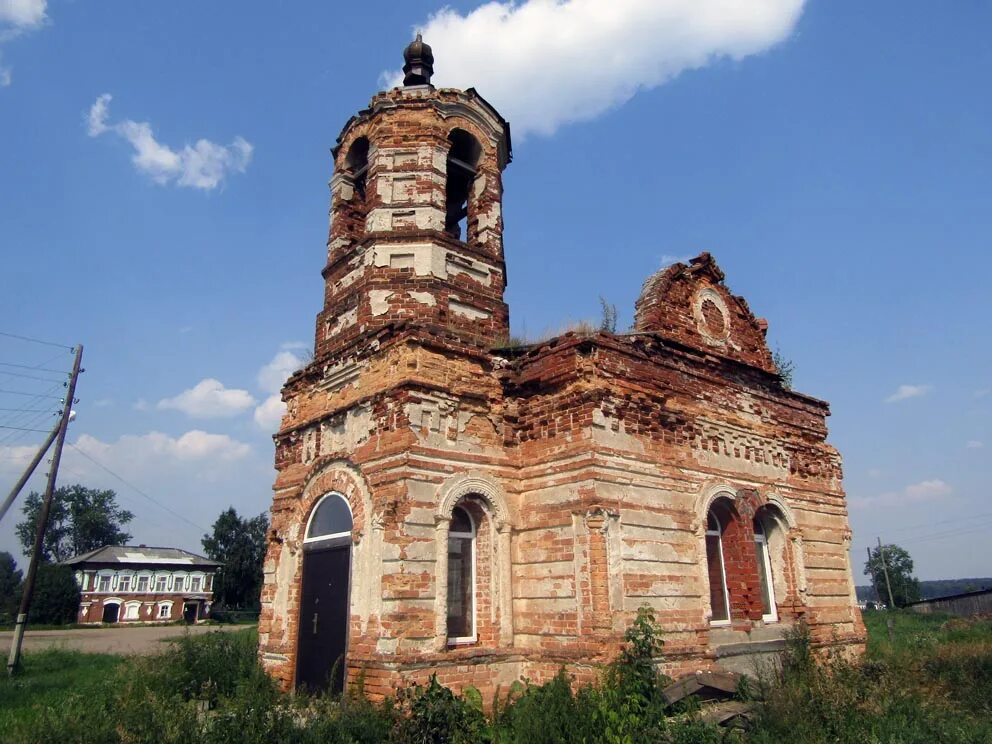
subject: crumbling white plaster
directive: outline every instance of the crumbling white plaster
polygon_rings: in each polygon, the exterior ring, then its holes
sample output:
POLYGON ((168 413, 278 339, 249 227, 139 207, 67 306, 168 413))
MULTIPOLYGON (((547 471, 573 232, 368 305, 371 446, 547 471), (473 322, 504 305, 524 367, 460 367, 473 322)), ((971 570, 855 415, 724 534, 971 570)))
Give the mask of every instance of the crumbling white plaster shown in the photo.
POLYGON ((370 290, 369 297, 372 316, 376 316, 386 314, 389 310, 389 306, 388 299, 393 296, 393 292, 389 290, 370 290))
POLYGON ((436 299, 433 293, 425 291, 409 291, 408 294, 412 299, 419 303, 434 307, 436 304, 436 299))
POLYGON ((593 441, 597 444, 615 449, 640 453, 644 451, 644 444, 637 437, 626 432, 625 422, 608 415, 600 409, 594 409, 592 413, 592 423, 591 432, 593 441))
POLYGON ((322 422, 320 426, 320 454, 325 455, 335 453, 349 454, 352 450, 368 440, 375 430, 371 405, 367 403, 362 403, 334 415, 322 422))
POLYGON ((449 299, 449 311, 454 314, 473 320, 487 320, 491 318, 491 313, 476 307, 456 301, 455 299, 449 299))

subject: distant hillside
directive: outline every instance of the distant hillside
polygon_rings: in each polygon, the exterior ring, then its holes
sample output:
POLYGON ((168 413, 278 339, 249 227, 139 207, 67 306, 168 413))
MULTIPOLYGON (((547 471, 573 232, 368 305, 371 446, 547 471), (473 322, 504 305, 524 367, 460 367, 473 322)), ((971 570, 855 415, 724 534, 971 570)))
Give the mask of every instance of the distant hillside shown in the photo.
MULTIPOLYGON (((960 579, 921 581, 920 586, 923 600, 947 596, 989 588, 992 588, 992 578, 963 578, 960 579)), ((860 600, 876 601, 875 589, 869 585, 856 587, 857 597, 860 600)), ((880 588, 884 595, 884 586, 880 588)))

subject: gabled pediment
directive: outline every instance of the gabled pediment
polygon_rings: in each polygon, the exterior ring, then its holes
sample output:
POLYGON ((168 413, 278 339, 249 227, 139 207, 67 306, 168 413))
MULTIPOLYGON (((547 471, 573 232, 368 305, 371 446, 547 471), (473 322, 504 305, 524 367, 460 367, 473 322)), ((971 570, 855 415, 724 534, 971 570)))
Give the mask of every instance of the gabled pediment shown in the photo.
POLYGON ((705 252, 685 263, 675 263, 648 278, 635 305, 635 331, 657 333, 663 338, 710 353, 714 353, 773 373, 777 371, 765 338, 768 323, 754 316, 744 299, 731 293, 724 283, 725 275, 711 255, 705 252))

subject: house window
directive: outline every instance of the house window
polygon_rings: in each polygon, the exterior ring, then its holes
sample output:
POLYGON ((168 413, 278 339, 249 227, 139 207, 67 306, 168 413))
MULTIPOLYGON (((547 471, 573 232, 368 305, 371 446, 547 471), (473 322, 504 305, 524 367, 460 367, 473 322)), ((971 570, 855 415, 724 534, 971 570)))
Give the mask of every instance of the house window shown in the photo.
POLYGON ((173 580, 173 592, 180 592, 184 590, 185 580, 185 576, 175 576, 173 580))
POLYGON ((475 527, 468 512, 463 507, 457 507, 453 510, 448 537, 447 611, 447 634, 449 643, 471 642, 475 640, 475 546, 476 534, 475 527))
POLYGON ((118 581, 118 590, 121 592, 129 592, 131 585, 131 576, 121 576, 118 581))
POLYGON ((140 603, 134 602, 135 603, 130 603, 125 606, 124 619, 127 620, 135 620, 139 619, 140 603))
POLYGON ((139 576, 137 579, 137 592, 147 592, 149 585, 149 576, 139 576))
POLYGON ((195 576, 190 578, 190 591, 196 593, 201 592, 201 577, 195 576))
POLYGON ((212 574, 206 576, 205 579, 204 590, 209 592, 212 588, 212 578, 213 578, 212 574))
POLYGON ((710 590, 711 622, 715 624, 725 624, 730 622, 729 599, 727 588, 722 535, 723 529, 714 507, 710 511, 707 518, 707 529, 705 534, 707 566, 710 590))
POLYGON ((763 621, 777 621, 777 611, 775 603, 773 578, 768 541, 768 530, 766 526, 766 520, 759 514, 753 522, 755 549, 759 580, 762 605, 763 621))
POLYGON ((167 577, 163 576, 158 576, 156 579, 156 585, 155 590, 160 593, 165 592, 167 585, 167 577))
POLYGON ((111 576, 107 575, 103 575, 98 577, 98 585, 97 592, 110 592, 111 588, 111 576))
POLYGON ((158 619, 169 619, 171 616, 171 603, 163 603, 158 606, 158 619))

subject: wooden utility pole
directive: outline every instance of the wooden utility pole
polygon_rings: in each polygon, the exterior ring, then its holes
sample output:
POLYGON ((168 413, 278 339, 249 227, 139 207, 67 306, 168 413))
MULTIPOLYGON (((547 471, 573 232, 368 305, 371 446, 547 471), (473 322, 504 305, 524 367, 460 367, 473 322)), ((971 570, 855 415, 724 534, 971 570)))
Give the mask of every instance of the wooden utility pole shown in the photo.
POLYGON ((52 431, 41 446, 35 456, 11 491, 2 505, 0 505, 0 521, 1 521, 23 487, 30 478, 43 456, 48 450, 55 439, 61 426, 61 422, 52 429, 52 431))
POLYGON ((884 548, 879 537, 878 540, 878 547, 882 564, 887 590, 889 601, 889 609, 895 609, 895 604, 893 598, 889 575, 887 568, 887 560, 886 560, 884 548))
MULTIPOLYGON (((870 574, 872 581, 872 585, 875 591, 876 599, 879 606, 883 603, 878 584, 873 570, 870 574)), ((866 547, 868 558, 868 566, 871 566, 872 556, 870 547, 866 547)))
POLYGON ((54 495, 59 465, 74 398, 76 384, 80 373, 83 348, 81 344, 76 346, 72 373, 67 385, 67 392, 63 402, 63 407, 45 492, 38 520, 36 533, 27 574, 24 581, 24 588, 15 627, 7 666, 8 674, 14 674, 20 662, 21 645, 33 594, 35 581, 49 515, 54 495))

